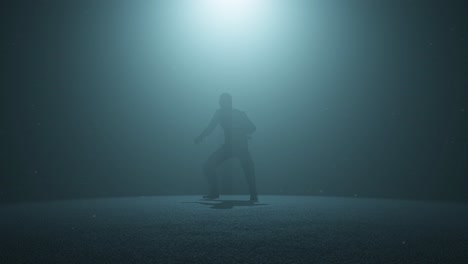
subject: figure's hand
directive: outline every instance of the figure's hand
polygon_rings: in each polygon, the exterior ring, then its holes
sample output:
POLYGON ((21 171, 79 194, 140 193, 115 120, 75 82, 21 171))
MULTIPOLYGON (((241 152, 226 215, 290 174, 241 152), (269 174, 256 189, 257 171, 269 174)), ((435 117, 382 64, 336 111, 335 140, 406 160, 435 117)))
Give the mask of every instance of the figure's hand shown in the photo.
POLYGON ((195 144, 198 144, 202 142, 203 138, 202 136, 198 136, 198 137, 194 139, 195 144))

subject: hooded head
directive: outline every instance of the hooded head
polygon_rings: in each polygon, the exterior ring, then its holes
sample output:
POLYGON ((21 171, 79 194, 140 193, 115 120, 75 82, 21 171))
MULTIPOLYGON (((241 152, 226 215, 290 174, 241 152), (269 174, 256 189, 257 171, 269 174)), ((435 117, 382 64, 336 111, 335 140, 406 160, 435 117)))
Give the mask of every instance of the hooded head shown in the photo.
POLYGON ((232 109, 232 99, 231 95, 227 93, 222 93, 219 100, 219 104, 222 109, 232 109))

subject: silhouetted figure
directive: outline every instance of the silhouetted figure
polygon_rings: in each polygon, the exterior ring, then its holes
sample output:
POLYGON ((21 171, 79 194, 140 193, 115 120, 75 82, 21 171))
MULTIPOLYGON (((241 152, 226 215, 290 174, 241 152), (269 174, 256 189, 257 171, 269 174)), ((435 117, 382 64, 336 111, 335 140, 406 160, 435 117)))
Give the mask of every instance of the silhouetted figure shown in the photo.
POLYGON ((215 113, 206 129, 194 140, 198 145, 205 137, 211 134, 214 129, 218 124, 223 128, 225 141, 223 145, 209 157, 203 166, 203 170, 208 180, 209 186, 209 194, 203 198, 214 199, 219 198, 219 193, 216 174, 216 170, 219 165, 227 159, 235 157, 239 159, 246 177, 249 188, 251 201, 258 201, 256 188, 254 163, 248 149, 248 140, 250 136, 256 129, 255 125, 252 123, 244 112, 232 108, 232 99, 231 95, 225 93, 220 96, 219 102, 220 108, 215 113))

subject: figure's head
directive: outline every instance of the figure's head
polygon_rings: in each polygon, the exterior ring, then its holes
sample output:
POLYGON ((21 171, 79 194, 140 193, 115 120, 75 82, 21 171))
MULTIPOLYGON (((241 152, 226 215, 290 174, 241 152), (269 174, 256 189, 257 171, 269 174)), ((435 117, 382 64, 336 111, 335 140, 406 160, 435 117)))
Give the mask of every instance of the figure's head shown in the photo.
POLYGON ((220 107, 224 109, 231 109, 232 107, 232 99, 231 95, 227 93, 222 93, 220 97, 219 102, 220 107))

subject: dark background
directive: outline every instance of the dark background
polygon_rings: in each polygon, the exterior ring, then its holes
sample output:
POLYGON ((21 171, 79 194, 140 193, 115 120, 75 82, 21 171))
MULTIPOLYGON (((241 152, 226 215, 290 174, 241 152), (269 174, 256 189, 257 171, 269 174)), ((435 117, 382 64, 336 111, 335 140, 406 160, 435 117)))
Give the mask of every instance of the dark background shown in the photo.
MULTIPOLYGON (((250 146, 256 162, 259 194, 327 195, 468 201, 468 119, 468 58, 467 11, 463 1, 375 1, 371 0, 311 1, 322 8, 315 10, 304 1, 294 1, 303 16, 297 23, 278 33, 286 41, 273 44, 272 52, 282 52, 282 57, 269 64, 271 68, 240 67, 245 71, 237 71, 238 85, 251 88, 242 90, 225 86, 232 79, 223 80, 216 71, 196 72, 197 64, 184 55, 177 38, 170 39, 171 25, 164 24, 162 17, 170 13, 163 6, 154 13, 154 29, 160 31, 149 39, 140 25, 147 25, 149 14, 148 1, 20 1, 1 1, 1 15, 0 152, 0 200, 7 201, 93 197, 180 194, 201 194, 205 192, 205 182, 201 172, 201 164, 223 139, 218 131, 201 146, 194 145, 193 140, 205 126, 217 106, 217 98, 225 89, 233 94, 235 106, 246 111, 258 128, 250 146), (316 38, 310 33, 312 13, 322 13, 322 34, 316 38), (156 50, 149 58, 144 54, 151 49, 156 50)), ((225 193, 247 193, 247 187, 237 162, 230 162, 221 168, 225 193)), ((235 72, 229 67, 224 73, 235 72)))

